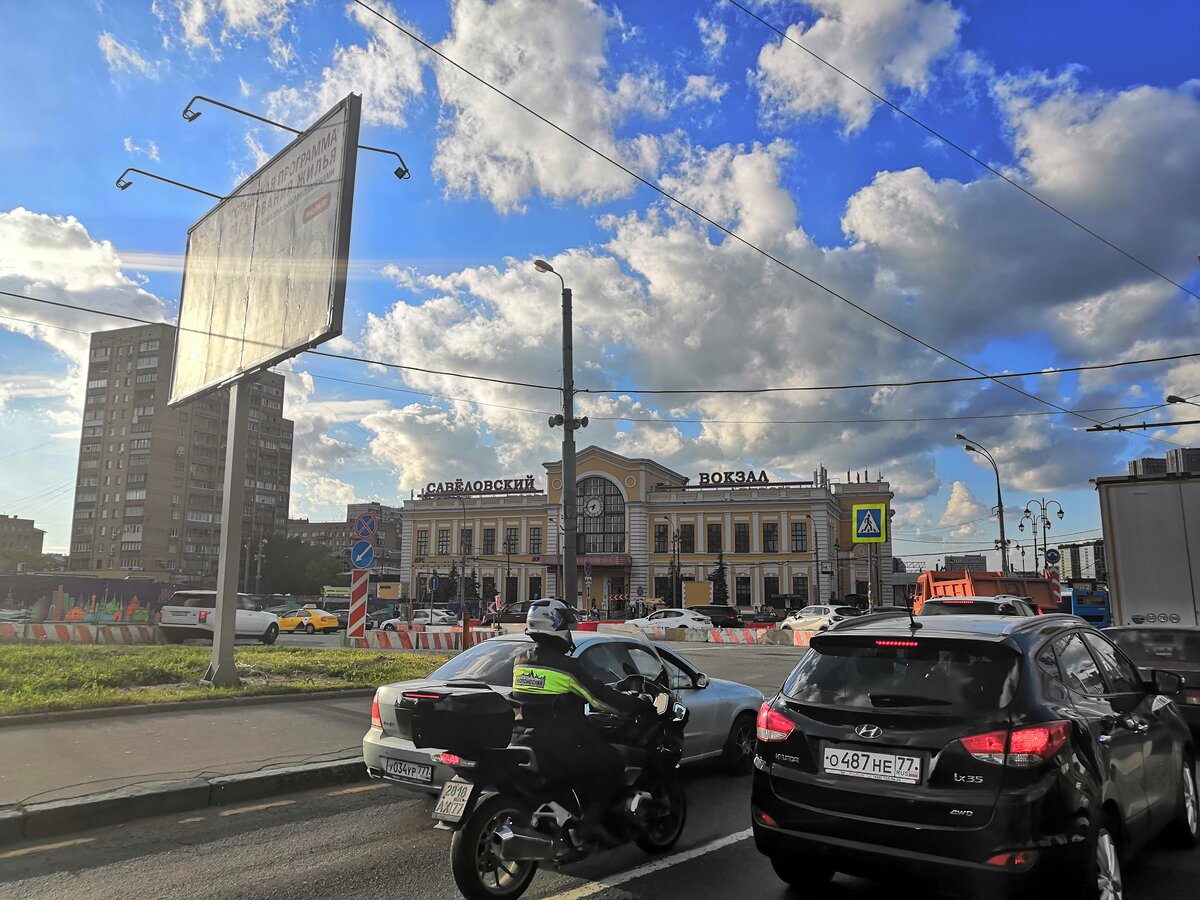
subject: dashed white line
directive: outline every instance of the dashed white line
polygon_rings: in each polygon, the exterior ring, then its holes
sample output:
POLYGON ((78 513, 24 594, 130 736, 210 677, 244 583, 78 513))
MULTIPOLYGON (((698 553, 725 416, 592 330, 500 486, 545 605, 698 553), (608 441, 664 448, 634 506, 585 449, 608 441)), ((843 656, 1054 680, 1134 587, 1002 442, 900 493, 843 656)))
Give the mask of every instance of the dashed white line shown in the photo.
POLYGON ((195 816, 193 817, 186 818, 179 820, 177 824, 189 824, 201 822, 205 821, 205 817, 201 816, 195 816))
POLYGON ((331 797, 347 795, 383 789, 390 786, 387 784, 371 784, 373 785, 358 786, 330 792, 326 795, 331 797))
POLYGON ((221 811, 217 815, 224 817, 260 811, 272 808, 292 805, 296 802, 292 800, 283 800, 258 805, 221 811))
POLYGON ((87 843, 95 841, 95 838, 79 838, 8 851, 0 853, 0 859, 6 859, 19 857, 40 852, 45 852, 53 850, 87 843))
POLYGON ((545 900, 580 900, 644 876, 660 871, 750 838, 753 833, 752 828, 741 831, 679 853, 658 859, 637 868, 613 875, 568 891, 554 895, 545 900))

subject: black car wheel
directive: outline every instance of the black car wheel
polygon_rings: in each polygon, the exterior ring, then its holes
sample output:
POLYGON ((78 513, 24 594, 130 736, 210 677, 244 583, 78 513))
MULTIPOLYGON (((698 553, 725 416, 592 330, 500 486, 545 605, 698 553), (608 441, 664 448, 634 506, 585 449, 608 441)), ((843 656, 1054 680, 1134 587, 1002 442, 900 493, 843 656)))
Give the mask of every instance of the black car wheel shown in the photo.
POLYGON ((382 629, 383 631, 388 632, 394 632, 396 629, 394 625, 389 624, 385 624, 382 629))
POLYGON ((279 631, 277 624, 270 624, 261 638, 262 643, 267 646, 273 645, 276 641, 279 631))
POLYGON ((1179 804, 1177 814, 1164 833, 1164 839, 1172 846, 1184 849, 1189 849, 1196 846, 1200 837, 1200 792, 1197 785, 1194 760, 1185 757, 1182 766, 1179 804))
POLYGON ((776 856, 769 857, 772 867, 779 878, 789 885, 797 888, 817 886, 830 882, 834 874, 834 869, 826 864, 816 862, 810 858, 802 855, 790 854, 786 857, 776 856))
POLYGON ((745 775, 751 773, 756 741, 756 720, 754 714, 744 713, 737 717, 732 725, 723 749, 722 762, 729 773, 735 775, 745 775))
POLYGON ((313 624, 309 623, 305 628, 305 632, 310 635, 315 634, 316 630, 313 624))

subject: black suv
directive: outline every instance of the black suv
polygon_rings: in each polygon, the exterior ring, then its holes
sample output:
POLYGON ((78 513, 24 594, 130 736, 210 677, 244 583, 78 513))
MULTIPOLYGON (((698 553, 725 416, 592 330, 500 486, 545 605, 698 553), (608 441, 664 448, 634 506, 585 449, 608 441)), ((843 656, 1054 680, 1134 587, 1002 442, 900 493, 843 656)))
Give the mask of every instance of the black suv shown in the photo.
POLYGON ((688 607, 689 610, 709 618, 714 628, 743 628, 745 623, 740 611, 735 607, 724 605, 716 604, 714 605, 701 605, 688 607))
POLYGON ((839 871, 871 877, 926 876, 975 895, 1016 893, 1032 897, 1102 895, 1120 880, 1120 861, 1163 830, 1182 846, 1196 845, 1199 813, 1193 740, 1173 703, 1163 700, 1181 689, 1178 676, 1156 670, 1148 682, 1108 638, 1075 617, 1055 614, 1035 617, 953 616, 924 619, 915 629, 907 618, 861 619, 812 638, 809 651, 759 715, 751 814, 756 845, 786 883, 811 887, 839 871))

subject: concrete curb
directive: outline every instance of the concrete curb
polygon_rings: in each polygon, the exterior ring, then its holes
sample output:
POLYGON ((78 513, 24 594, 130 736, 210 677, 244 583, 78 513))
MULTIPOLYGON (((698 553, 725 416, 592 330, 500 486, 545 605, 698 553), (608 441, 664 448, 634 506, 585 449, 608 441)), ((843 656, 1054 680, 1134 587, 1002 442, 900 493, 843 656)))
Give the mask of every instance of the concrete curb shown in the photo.
POLYGON ((279 767, 258 772, 190 779, 165 783, 136 785, 102 793, 17 807, 0 807, 0 845, 61 835, 144 818, 248 801, 281 794, 367 780, 368 774, 361 756, 327 762, 279 767))
POLYGON ((121 717, 128 715, 139 715, 301 701, 374 696, 375 688, 351 688, 343 690, 334 690, 305 693, 271 694, 190 701, 177 701, 159 704, 145 704, 76 710, 51 711, 0 717, 0 729, 35 724, 51 724, 57 722, 121 717))

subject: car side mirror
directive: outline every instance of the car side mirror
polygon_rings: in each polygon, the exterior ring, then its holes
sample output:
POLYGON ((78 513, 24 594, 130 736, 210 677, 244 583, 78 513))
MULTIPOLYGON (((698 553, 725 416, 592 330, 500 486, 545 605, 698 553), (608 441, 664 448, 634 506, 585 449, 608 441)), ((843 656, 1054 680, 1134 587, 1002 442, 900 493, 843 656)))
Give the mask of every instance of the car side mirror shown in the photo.
POLYGON ((703 673, 698 673, 694 680, 695 687, 698 689, 704 689, 708 687, 710 683, 709 677, 703 673))
POLYGON ((1184 682, 1183 677, 1175 673, 1159 670, 1153 670, 1152 677, 1154 692, 1160 695, 1169 696, 1176 696, 1181 692, 1184 682))

